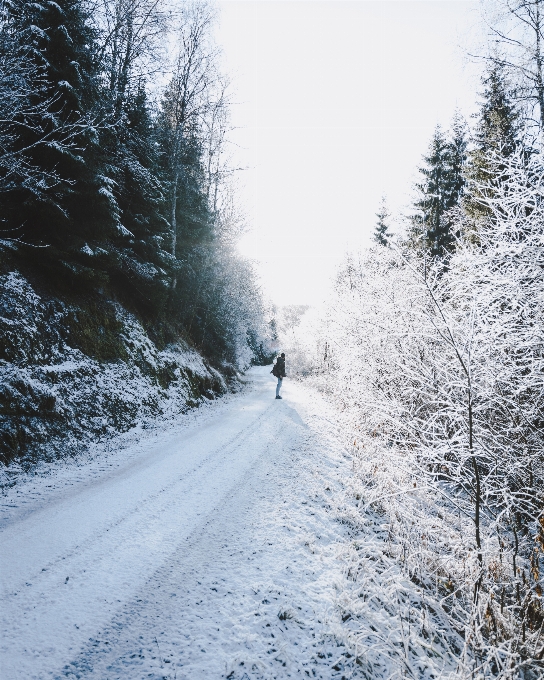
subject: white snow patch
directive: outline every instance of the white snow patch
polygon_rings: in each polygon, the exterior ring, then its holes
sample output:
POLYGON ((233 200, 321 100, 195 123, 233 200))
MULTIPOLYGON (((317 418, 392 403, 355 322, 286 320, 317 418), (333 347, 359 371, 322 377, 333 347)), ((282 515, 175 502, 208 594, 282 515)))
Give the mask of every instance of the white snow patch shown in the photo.
POLYGON ((234 678, 341 677, 347 667, 357 674, 357 667, 343 643, 342 609, 338 598, 347 576, 341 556, 348 529, 336 519, 341 515, 335 499, 343 500, 342 481, 351 472, 328 408, 316 393, 303 386, 286 382, 283 401, 274 400, 274 382, 267 367, 251 371, 253 386, 240 395, 231 396, 165 430, 141 433, 141 439, 121 450, 29 479, 4 492, 0 525, 0 568, 2 575, 0 664, 9 680, 40 678, 234 678))

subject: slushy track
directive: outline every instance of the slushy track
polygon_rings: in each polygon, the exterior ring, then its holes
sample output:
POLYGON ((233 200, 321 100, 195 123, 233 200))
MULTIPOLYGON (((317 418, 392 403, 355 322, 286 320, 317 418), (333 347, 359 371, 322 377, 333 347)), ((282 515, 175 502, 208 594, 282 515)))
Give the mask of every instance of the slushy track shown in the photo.
POLYGON ((253 386, 212 417, 173 434, 160 432, 154 445, 93 480, 82 479, 47 498, 47 490, 34 509, 26 507, 0 524, 1 642, 0 677, 4 680, 68 677, 119 678, 219 678, 249 672, 249 677, 290 677, 290 670, 315 662, 317 628, 323 625, 332 601, 320 591, 318 574, 332 571, 321 564, 312 569, 316 551, 302 550, 301 573, 295 573, 301 535, 311 545, 316 513, 305 508, 288 536, 287 522, 307 503, 302 479, 316 474, 308 469, 306 457, 316 434, 288 394, 303 388, 287 388, 284 402, 273 400, 274 384, 265 368, 253 371, 253 386), (306 589, 298 580, 310 577, 306 595, 297 608, 316 621, 303 645, 302 622, 287 639, 301 652, 294 658, 272 646, 280 607, 294 606, 292 600, 306 589), (264 627, 270 639, 248 647, 247 641, 264 627), (271 605, 273 627, 255 619, 265 614, 263 604, 271 605), (258 610, 245 598, 249 582, 258 610), (300 534, 293 543, 294 529, 300 534))

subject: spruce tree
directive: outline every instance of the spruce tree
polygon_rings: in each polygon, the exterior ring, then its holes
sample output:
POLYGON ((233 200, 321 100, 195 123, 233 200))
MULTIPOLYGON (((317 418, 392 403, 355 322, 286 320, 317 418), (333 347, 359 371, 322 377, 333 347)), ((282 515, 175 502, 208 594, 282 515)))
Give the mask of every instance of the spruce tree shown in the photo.
POLYGON ((389 229, 388 220, 390 216, 387 206, 385 195, 382 199, 380 209, 376 215, 378 219, 375 228, 373 236, 374 241, 379 244, 388 247, 391 236, 389 229))
POLYGON ((412 237, 419 237, 422 246, 430 251, 432 256, 440 256, 444 254, 444 249, 449 247, 451 239, 447 223, 444 219, 444 215, 449 206, 449 197, 450 166, 449 162, 450 148, 440 126, 437 126, 433 135, 428 154, 423 158, 425 165, 418 170, 423 176, 423 181, 415 186, 419 195, 414 204, 417 212, 412 219, 412 237))
POLYGON ((11 227, 20 227, 21 239, 26 243, 47 246, 40 259, 62 262, 73 260, 67 271, 74 272, 77 268, 77 253, 88 241, 102 245, 116 231, 118 215, 117 206, 112 193, 112 183, 107 177, 105 160, 102 156, 96 123, 100 121, 100 70, 95 58, 95 33, 90 26, 88 10, 82 0, 60 0, 56 2, 16 0, 10 0, 6 4, 8 22, 12 31, 22 36, 26 46, 28 59, 36 66, 38 76, 32 84, 32 102, 40 118, 30 130, 21 120, 16 145, 29 164, 41 168, 44 176, 52 179, 37 192, 23 182, 13 187, 2 196, 2 208, 11 227))
POLYGON ((424 158, 425 164, 420 170, 424 180, 416 186, 418 196, 414 204, 416 211, 412 218, 411 243, 428 250, 433 257, 441 257, 453 249, 455 236, 451 231, 452 223, 450 217, 450 210, 459 203, 464 192, 465 184, 464 173, 467 155, 467 126, 460 114, 456 113, 448 139, 443 133, 440 126, 436 127, 430 146, 429 152, 424 158))
POLYGON ((166 194, 160 175, 161 154, 154 122, 149 109, 144 86, 142 82, 135 93, 131 93, 125 98, 123 116, 110 129, 106 138, 112 173, 115 180, 115 194, 120 210, 120 224, 131 234, 131 238, 124 238, 121 233, 113 240, 112 245, 119 258, 110 274, 123 298, 147 317, 158 318, 163 311, 166 302, 171 258, 168 252, 169 244, 169 223, 165 217, 166 207, 166 194))
MULTIPOLYGON (((476 222, 490 214, 489 208, 481 204, 482 190, 476 185, 488 182, 496 171, 496 164, 492 167, 489 161, 489 155, 493 154, 500 158, 507 158, 515 152, 520 142, 521 123, 519 113, 515 104, 512 89, 509 85, 502 66, 494 61, 489 67, 481 82, 484 86, 480 111, 477 115, 477 122, 473 136, 474 148, 469 152, 466 172, 469 188, 464 203, 467 214, 476 222)), ((474 226, 475 233, 478 227, 474 226)))
POLYGON ((465 176, 467 157, 468 135, 468 127, 465 120, 457 110, 454 115, 450 131, 448 146, 449 150, 448 161, 448 170, 447 195, 446 202, 448 209, 459 204, 464 193, 466 181, 465 176))

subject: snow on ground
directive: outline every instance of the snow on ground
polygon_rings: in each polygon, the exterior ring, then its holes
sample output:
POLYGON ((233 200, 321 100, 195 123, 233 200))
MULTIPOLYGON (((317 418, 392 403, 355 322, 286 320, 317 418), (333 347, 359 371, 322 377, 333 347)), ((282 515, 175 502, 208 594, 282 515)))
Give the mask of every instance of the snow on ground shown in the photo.
POLYGON ((342 450, 333 417, 320 397, 306 386, 284 381, 284 401, 274 400, 274 381, 267 368, 252 369, 249 389, 165 430, 142 434, 141 439, 113 454, 25 481, 3 492, 0 526, 1 601, 0 606, 0 671, 4 680, 60 678, 113 678, 239 679, 308 677, 341 678, 350 656, 343 644, 342 613, 338 598, 346 578, 342 552, 348 532, 332 499, 343 496, 341 480, 350 476, 350 462, 342 450))

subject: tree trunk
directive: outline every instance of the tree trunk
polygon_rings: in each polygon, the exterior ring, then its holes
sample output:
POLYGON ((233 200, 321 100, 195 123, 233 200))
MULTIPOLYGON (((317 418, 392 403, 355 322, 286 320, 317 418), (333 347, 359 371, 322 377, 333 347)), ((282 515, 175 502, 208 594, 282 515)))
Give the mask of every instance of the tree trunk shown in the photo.
POLYGON ((537 71, 536 75, 537 81, 537 94, 540 116, 540 124, 541 130, 544 130, 544 84, 542 68, 541 40, 540 27, 540 10, 538 2, 536 8, 536 18, 535 22, 536 44, 535 52, 536 60, 536 67, 537 71))
POLYGON ((481 548, 480 521, 481 497, 481 483, 478 465, 473 448, 473 415, 472 396, 469 390, 468 409, 469 433, 469 447, 475 478, 475 514, 474 518, 475 528, 475 536, 478 553, 478 559, 480 571, 479 576, 476 582, 474 592, 474 602, 477 602, 482 578, 483 558, 481 548))
MULTIPOLYGON (((177 241, 177 219, 176 215, 177 207, 177 191, 179 179, 179 170, 176 168, 174 176, 171 204, 171 221, 172 243, 172 248, 171 253, 174 258, 176 257, 177 241)), ((172 278, 171 289, 174 290, 177 284, 177 275, 174 271, 172 278)))

